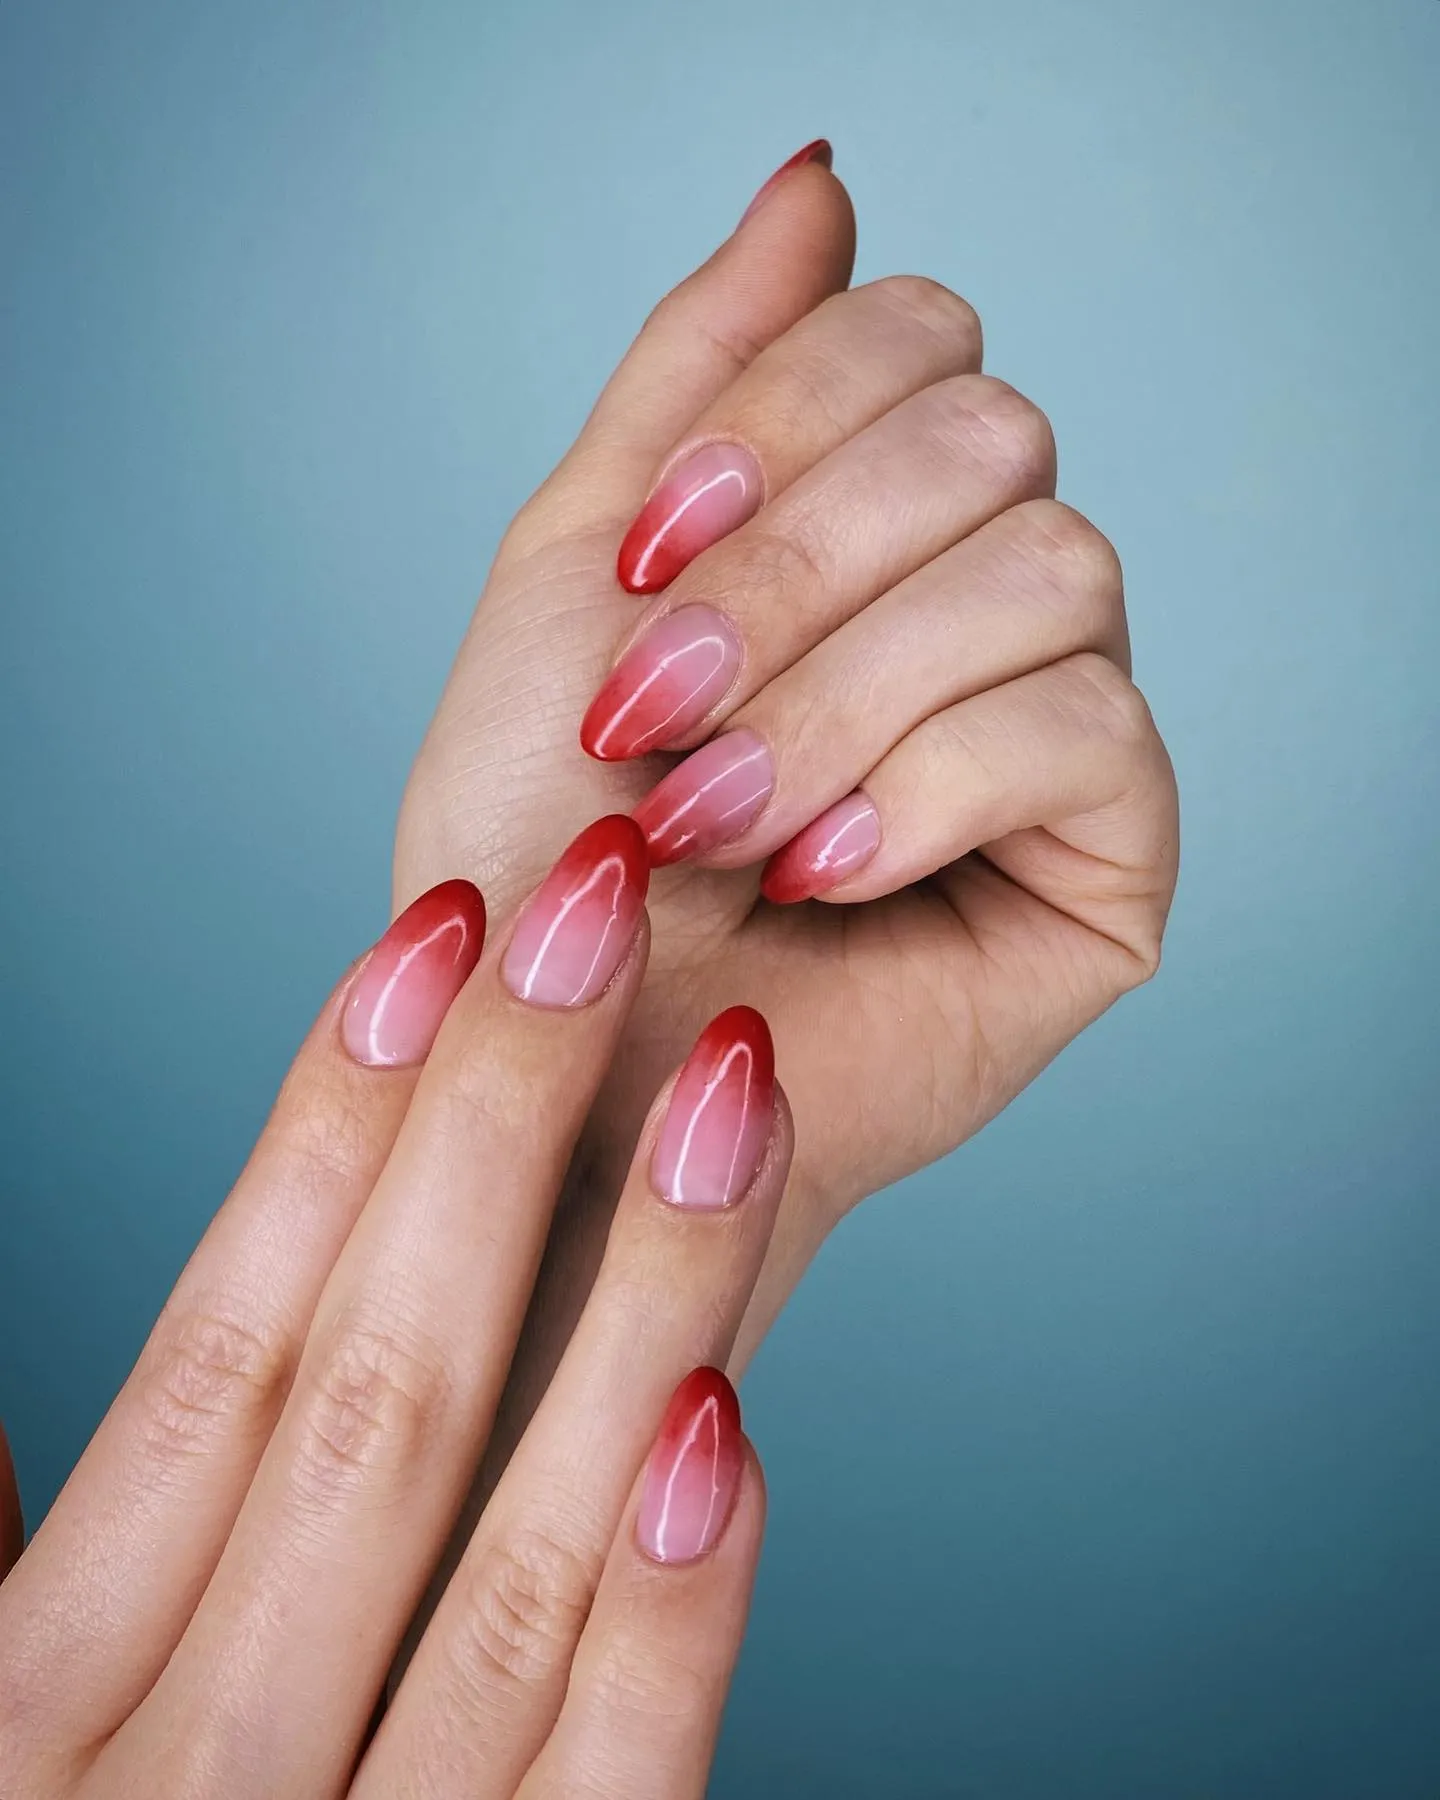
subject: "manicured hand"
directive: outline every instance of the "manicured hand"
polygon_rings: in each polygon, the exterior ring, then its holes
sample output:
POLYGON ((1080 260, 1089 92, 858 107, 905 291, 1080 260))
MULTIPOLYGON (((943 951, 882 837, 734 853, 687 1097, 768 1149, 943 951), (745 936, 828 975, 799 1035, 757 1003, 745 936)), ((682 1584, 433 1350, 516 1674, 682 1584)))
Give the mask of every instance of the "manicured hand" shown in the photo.
MULTIPOLYGON (((340 986, 303 1047, 248 1167, 185 1271, 135 1369, 45 1522, 0 1589, 0 1768, 6 1800, 323 1800, 329 1796, 496 1800, 605 1792, 658 1800, 703 1793, 721 1707, 740 1639, 762 1523, 762 1484, 723 1365, 756 1278, 788 1167, 792 1130, 763 1019, 743 1008, 715 1018, 650 1113, 577 1331, 485 1515, 465 1542, 392 1705, 374 1728, 381 1690, 486 1446, 565 1169, 645 974, 647 863, 638 829, 624 816, 592 824, 483 954, 484 910, 470 883, 451 879, 420 897, 340 986)), ((13 1557, 12 1483, 0 1478, 0 1548, 13 1557)))
POLYGON ((402 901, 445 868, 462 867, 502 895, 530 881, 563 834, 599 811, 633 808, 660 865, 651 902, 657 937, 646 986, 584 1142, 536 1324, 554 1343, 584 1282, 650 1088, 722 997, 764 1004, 783 1055, 800 1133, 794 1170, 744 1341, 752 1345, 833 1222, 856 1200, 952 1149, 995 1115, 1080 1029, 1155 970, 1176 872, 1178 812, 1170 763, 1129 667, 1120 564, 1101 532, 1057 500, 1050 427, 1036 405, 981 370, 981 327, 967 303, 931 281, 901 276, 845 292, 853 244, 850 203, 819 149, 780 172, 719 252, 657 307, 574 446, 508 533, 412 779, 399 828, 396 881, 402 901))

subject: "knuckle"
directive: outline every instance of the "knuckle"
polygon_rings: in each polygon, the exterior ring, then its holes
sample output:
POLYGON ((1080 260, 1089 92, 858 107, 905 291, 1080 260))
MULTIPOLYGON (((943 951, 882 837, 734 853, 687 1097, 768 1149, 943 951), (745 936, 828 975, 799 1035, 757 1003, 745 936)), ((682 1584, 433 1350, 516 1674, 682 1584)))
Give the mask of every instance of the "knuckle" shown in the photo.
POLYGON ((724 313, 723 308, 711 309, 705 289, 699 286, 702 270, 663 296, 649 312, 641 332, 641 338, 689 337, 707 350, 733 377, 753 362, 764 345, 753 335, 746 332, 724 313))
POLYGON ((1119 556, 1109 539, 1087 517, 1058 499, 1043 497, 1025 502, 1016 510, 1037 549, 1065 571, 1070 585, 1084 592, 1117 593, 1123 586, 1123 573, 1119 556))
POLYGON ((1061 501, 1044 497, 1028 500, 1012 510, 1010 529, 1033 573, 1059 605, 1070 611, 1078 608, 1097 633, 1108 633, 1123 615, 1124 576, 1119 558, 1109 539, 1085 517, 1061 501))
POLYGON ((786 347, 785 356, 774 358, 763 389, 752 394, 746 412, 750 415, 737 421, 742 438, 766 439, 776 444, 815 443, 819 426, 826 445, 845 440, 853 429, 846 396, 854 381, 854 371, 818 326, 786 347))
POLYGON ((321 1499, 365 1476, 392 1475, 420 1462, 448 1413, 455 1383, 437 1351, 392 1322, 349 1317, 333 1333, 318 1358, 304 1395, 296 1474, 299 1484, 321 1499))
POLYGON ((466 1581, 460 1631, 451 1639, 449 1659, 454 1683, 483 1712, 497 1695, 516 1689, 531 1689, 564 1675, 587 1617, 600 1570, 597 1565, 553 1534, 531 1527, 484 1548, 466 1581))
POLYGON ((1056 459, 1054 435, 1049 420, 1037 405, 1005 382, 987 374, 952 377, 929 390, 945 431, 978 461, 998 475, 1006 487, 1024 495, 1041 494, 1053 484, 1056 459))
POLYGON ((1094 652, 1085 652, 1069 660, 1072 678, 1079 684, 1081 708, 1092 725, 1120 744, 1133 747, 1156 737, 1156 730, 1149 706, 1140 690, 1110 659, 1094 652))
POLYGON ((1151 935, 1133 942, 1131 947, 1134 969, 1134 979, 1131 985, 1137 988, 1154 979, 1160 971, 1163 958, 1163 934, 1158 930, 1151 935))
POLYGON ((600 1706, 609 1714, 654 1719, 686 1719, 704 1715, 711 1683, 695 1665, 678 1654, 627 1633, 612 1635, 588 1670, 600 1706))
POLYGON ((911 274, 895 274, 875 280, 860 291, 875 298, 883 308, 918 324, 946 341, 954 341, 966 351, 979 354, 982 332, 980 317, 973 306, 961 296, 930 277, 911 274))
POLYGON ((193 1307, 162 1321, 139 1382, 140 1432, 149 1454, 172 1458, 209 1450, 217 1437, 251 1421, 268 1420, 277 1409, 289 1379, 292 1353, 281 1332, 248 1324, 221 1311, 193 1307))

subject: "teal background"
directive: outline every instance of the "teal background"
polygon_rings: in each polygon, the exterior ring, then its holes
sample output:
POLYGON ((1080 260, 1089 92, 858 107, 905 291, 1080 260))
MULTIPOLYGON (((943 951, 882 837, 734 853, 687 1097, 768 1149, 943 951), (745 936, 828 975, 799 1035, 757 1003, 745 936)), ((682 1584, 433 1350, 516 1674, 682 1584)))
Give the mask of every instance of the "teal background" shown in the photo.
POLYGON ((650 302, 726 234, 755 184, 801 141, 826 131, 860 210, 860 277, 916 268, 965 291, 986 318, 990 364, 1049 409, 1062 445, 1062 491, 1115 537, 1127 561, 1139 672, 1173 747, 1185 795, 1186 865, 1163 976, 1090 1032, 974 1145, 863 1209, 832 1241, 746 1383, 747 1422, 768 1463, 774 1511, 751 1641, 733 1700, 714 1793, 934 1800, 1433 1800, 1440 1792, 1440 1224, 1437 1208, 1437 499, 1440 458, 1440 7, 1431 0, 1217 0, 1204 8, 1105 0, 528 4, 12 2, 0 12, 1 479, 5 1221, 0 1247, 0 1393, 32 1518, 48 1505, 250 1141, 296 1038, 339 967, 384 921, 390 828, 405 772, 503 523, 555 458, 650 302))

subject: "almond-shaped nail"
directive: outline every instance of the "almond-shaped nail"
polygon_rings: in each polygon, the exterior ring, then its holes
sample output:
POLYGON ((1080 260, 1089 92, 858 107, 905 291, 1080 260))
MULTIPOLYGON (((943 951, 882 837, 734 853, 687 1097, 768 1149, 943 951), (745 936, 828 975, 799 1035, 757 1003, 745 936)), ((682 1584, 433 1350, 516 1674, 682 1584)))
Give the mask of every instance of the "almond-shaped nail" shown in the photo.
POLYGON ((681 1382, 670 1401, 646 1467, 636 1522, 636 1537, 642 1551, 659 1564, 691 1563, 708 1553, 719 1540, 732 1511, 745 1463, 739 1404, 733 1386, 721 1371, 706 1367, 695 1370, 681 1382))
POLYGON ((712 608, 689 605, 659 619, 622 657, 600 688, 581 723, 581 745, 590 756, 606 761, 624 760, 673 742, 706 716, 733 684, 741 663, 740 644, 728 622, 712 608))
POLYGON ((457 879, 441 883, 420 896, 396 918, 366 958, 342 1012, 341 1039, 347 1054, 363 1065, 387 1068, 409 1066, 425 1061, 447 1011, 479 960, 485 936, 485 907, 479 890, 468 881, 457 879))
POLYGON ((758 816, 774 789, 773 761, 766 745, 754 732, 740 728, 713 739, 685 759, 639 802, 632 814, 645 836, 652 866, 662 866, 706 853, 739 836, 758 816))
POLYGON ((833 164, 833 148, 828 140, 821 138, 809 143, 787 160, 762 184, 739 221, 742 227, 786 176, 799 167, 812 163, 818 163, 829 169, 833 164))
POLYGON ((747 521, 759 508, 763 492, 763 474, 753 453, 739 444, 712 441, 680 460, 654 491, 626 533, 617 557, 617 575, 622 586, 632 594, 647 595, 662 590, 698 555, 747 521))
POLYGON ((862 868, 873 857, 881 841, 880 819, 874 803, 859 789, 824 812, 773 855, 762 873, 761 890, 767 899, 780 904, 794 903, 824 893, 862 868))
POLYGON ((730 1206, 744 1194, 754 1180, 770 1138, 774 1116, 774 1056, 770 1032, 763 1016, 750 1007, 736 1006, 719 1015, 702 1033, 677 1079, 653 1153, 651 1175, 657 1192, 673 1206, 697 1210, 718 1210, 730 1206))
POLYGON ((522 911, 501 964, 501 978, 516 998, 544 1008, 568 1008, 586 1005, 604 990, 629 953, 643 909, 650 867, 640 830, 627 815, 609 815, 593 823, 572 842, 522 911))

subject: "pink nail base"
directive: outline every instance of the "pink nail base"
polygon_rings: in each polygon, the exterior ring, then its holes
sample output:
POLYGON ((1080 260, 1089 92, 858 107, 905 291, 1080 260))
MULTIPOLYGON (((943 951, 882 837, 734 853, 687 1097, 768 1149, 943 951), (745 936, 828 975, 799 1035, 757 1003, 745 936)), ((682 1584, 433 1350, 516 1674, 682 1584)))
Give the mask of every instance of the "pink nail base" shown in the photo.
POLYGON ((671 1566, 695 1561, 715 1547, 730 1517, 744 1468, 744 1447, 737 1394, 724 1374, 714 1368, 698 1368, 680 1384, 671 1400, 647 1464, 636 1521, 636 1539, 643 1552, 655 1562, 671 1566))
POLYGON ((874 857, 882 838, 878 811, 863 790, 856 790, 808 825, 770 858, 761 877, 761 893, 776 904, 791 904, 823 894, 861 870, 874 857))

